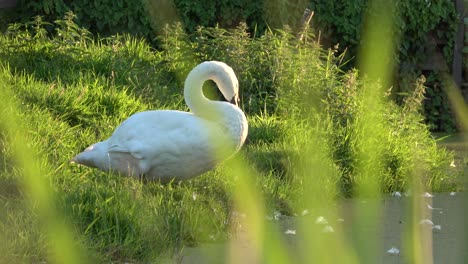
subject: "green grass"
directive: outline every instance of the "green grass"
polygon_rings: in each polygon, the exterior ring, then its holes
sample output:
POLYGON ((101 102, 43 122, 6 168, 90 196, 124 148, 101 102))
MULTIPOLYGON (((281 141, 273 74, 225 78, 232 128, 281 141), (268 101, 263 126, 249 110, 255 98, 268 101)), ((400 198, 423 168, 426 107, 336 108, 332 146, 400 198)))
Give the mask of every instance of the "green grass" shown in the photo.
MULTIPOLYGON (((455 175, 449 169, 454 156, 437 147, 419 113, 421 90, 417 89, 402 107, 393 103, 383 94, 384 86, 357 76, 357 72, 342 73, 339 67, 341 56, 321 49, 316 42, 297 43, 288 30, 268 33, 259 39, 249 39, 243 26, 229 32, 218 28, 201 30, 195 43, 176 26, 170 27, 161 41, 166 50, 152 50, 144 41, 126 35, 97 40, 70 20, 61 21, 60 35, 48 36, 40 19, 26 25, 11 26, 7 34, 0 35, 0 83, 5 89, 10 102, 1 107, 2 114, 0 140, 2 164, 0 168, 0 238, 8 243, 0 244, 0 262, 39 262, 45 260, 64 262, 65 251, 76 248, 74 260, 111 261, 150 262, 171 256, 185 246, 195 245, 201 242, 224 241, 232 236, 236 227, 235 212, 245 212, 249 215, 252 234, 257 247, 279 249, 264 256, 268 263, 285 261, 289 253, 282 249, 276 237, 265 240, 262 232, 271 227, 262 225, 265 216, 278 212, 287 215, 299 214, 306 208, 321 210, 342 197, 362 195, 368 187, 374 194, 411 189, 416 178, 425 190, 444 191, 456 188, 455 175), (187 72, 200 60, 220 59, 233 66, 240 80, 243 106, 248 116, 250 129, 247 143, 238 156, 204 175, 182 183, 163 185, 153 182, 147 183, 69 164, 70 158, 90 144, 107 138, 118 124, 133 113, 149 109, 174 109, 187 110, 182 98, 183 82, 187 72), (379 99, 374 111, 367 111, 366 87, 377 87, 373 98, 379 99), (48 213, 56 220, 50 221, 48 213)), ((354 255, 352 245, 333 240, 326 242, 342 250, 342 257, 373 259, 365 254, 354 255)), ((315 235, 319 230, 310 230, 309 242, 326 252, 330 252, 315 235)), ((355 249, 360 253, 365 252, 365 244, 355 249)))

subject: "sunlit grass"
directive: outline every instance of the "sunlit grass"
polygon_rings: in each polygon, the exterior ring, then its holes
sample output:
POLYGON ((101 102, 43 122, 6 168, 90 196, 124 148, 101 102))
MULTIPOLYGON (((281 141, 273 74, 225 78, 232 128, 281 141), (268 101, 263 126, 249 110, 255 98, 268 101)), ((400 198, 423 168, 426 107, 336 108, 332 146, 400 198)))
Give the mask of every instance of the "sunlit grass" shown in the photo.
MULTIPOLYGON (((418 228, 421 205, 416 194, 423 191, 441 191, 454 189, 453 175, 448 171, 453 156, 437 148, 418 112, 418 94, 413 95, 415 109, 396 106, 384 95, 390 85, 392 42, 383 37, 379 27, 391 28, 391 17, 383 14, 368 19, 368 27, 360 57, 361 72, 342 72, 339 67, 340 55, 320 49, 316 42, 298 43, 288 30, 267 33, 261 38, 250 40, 243 26, 231 31, 215 28, 200 31, 196 42, 191 42, 178 25, 161 29, 164 51, 154 51, 143 41, 125 35, 95 40, 84 30, 75 27, 76 32, 63 31, 61 38, 50 38, 19 26, 11 28, 11 34, 0 36, 1 43, 6 48, 0 52, 1 74, 2 98, 12 98, 1 106, 2 162, 0 198, 5 214, 0 216, 0 235, 7 243, 0 246, 4 261, 25 262, 48 261, 62 263, 85 262, 85 256, 97 261, 154 262, 183 254, 184 248, 205 243, 230 241, 224 259, 229 263, 240 263, 246 260, 258 263, 378 263, 383 254, 377 233, 380 229, 381 197, 392 191, 411 191, 415 194, 408 204, 407 245, 409 262, 422 263, 429 259, 427 250, 419 247, 418 242, 423 235, 418 228), (181 93, 186 73, 200 60, 223 60, 235 69, 240 81, 244 108, 248 115, 250 131, 247 143, 238 155, 212 171, 190 181, 161 185, 157 182, 147 183, 69 164, 69 159, 88 145, 106 138, 120 122, 133 113, 144 110, 165 108, 186 110, 181 93), (334 221, 341 217, 340 205, 346 197, 353 197, 367 203, 357 209, 346 223, 352 230, 344 230, 334 221), (315 223, 318 216, 326 216, 334 232, 324 232, 324 226, 315 223), (286 235, 281 217, 294 219, 295 229, 286 235), (249 248, 239 247, 236 241, 244 239, 249 248), (287 235, 297 237, 297 243, 290 245, 287 235), (370 226, 376 231, 370 235, 362 230, 370 226), (239 230, 247 237, 237 237, 239 230)), ((459 105, 460 118, 467 117, 459 105)))

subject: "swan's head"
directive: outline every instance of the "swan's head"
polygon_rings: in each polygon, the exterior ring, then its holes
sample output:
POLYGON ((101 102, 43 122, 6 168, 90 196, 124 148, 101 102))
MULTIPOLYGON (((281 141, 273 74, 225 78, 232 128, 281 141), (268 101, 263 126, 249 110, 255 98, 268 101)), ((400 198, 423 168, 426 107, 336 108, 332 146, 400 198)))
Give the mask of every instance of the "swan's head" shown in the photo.
POLYGON ((216 61, 207 61, 198 65, 194 70, 197 68, 200 68, 208 74, 207 79, 211 79, 216 83, 224 98, 229 102, 238 106, 239 104, 239 85, 238 80, 232 68, 226 64, 222 62, 216 61))
POLYGON ((217 82, 219 89, 227 101, 238 106, 239 104, 239 85, 238 80, 232 68, 224 63, 220 62, 216 62, 216 63, 220 63, 222 66, 221 70, 225 72, 225 75, 217 75, 220 76, 225 76, 228 78, 221 78, 219 85, 216 79, 215 82, 217 82))
POLYGON ((75 156, 70 162, 79 164, 104 170, 108 170, 108 157, 104 142, 99 142, 88 147, 82 152, 75 156))

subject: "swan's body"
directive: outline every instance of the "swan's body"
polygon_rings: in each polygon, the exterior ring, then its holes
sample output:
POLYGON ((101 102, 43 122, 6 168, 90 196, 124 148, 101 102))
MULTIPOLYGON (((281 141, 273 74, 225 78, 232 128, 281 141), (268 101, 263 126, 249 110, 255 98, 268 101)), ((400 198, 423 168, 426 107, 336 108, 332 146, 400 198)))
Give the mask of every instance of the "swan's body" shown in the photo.
POLYGON ((92 145, 73 159, 74 162, 106 171, 110 170, 125 175, 137 177, 143 176, 150 180, 159 180, 166 182, 173 179, 180 180, 191 178, 210 170, 220 162, 230 157, 240 149, 246 139, 248 127, 245 115, 237 105, 238 97, 238 81, 232 69, 224 63, 212 61, 202 63, 195 67, 189 74, 186 80, 184 91, 185 100, 192 112, 169 110, 146 111, 134 114, 127 119, 117 128, 109 139, 92 145), (214 80, 225 98, 235 104, 208 100, 202 93, 202 84, 207 80, 214 80))

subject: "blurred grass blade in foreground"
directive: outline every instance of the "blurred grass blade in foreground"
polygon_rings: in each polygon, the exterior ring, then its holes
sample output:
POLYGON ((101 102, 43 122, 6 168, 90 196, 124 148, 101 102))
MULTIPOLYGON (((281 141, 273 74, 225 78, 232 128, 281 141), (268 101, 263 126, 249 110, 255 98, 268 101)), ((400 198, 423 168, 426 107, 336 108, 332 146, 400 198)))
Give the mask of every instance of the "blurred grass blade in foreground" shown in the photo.
POLYGON ((384 223, 379 222, 381 212, 380 197, 381 193, 380 176, 383 172, 378 165, 382 159, 384 145, 379 143, 387 131, 382 115, 385 97, 385 91, 390 85, 395 63, 393 59, 396 38, 393 30, 395 7, 393 1, 376 0, 367 2, 372 11, 368 12, 364 22, 362 43, 359 52, 359 58, 358 63, 364 83, 362 96, 363 110, 358 118, 359 126, 359 148, 357 160, 357 174, 355 194, 357 198, 362 199, 367 205, 355 208, 352 233, 358 255, 362 263, 378 263, 382 248, 378 233, 384 223), (375 232, 365 232, 366 228, 371 228, 375 232))
MULTIPOLYGON (((7 142, 11 145, 14 155, 13 160, 22 174, 21 183, 25 198, 29 203, 29 207, 33 209, 44 229, 46 233, 47 243, 49 250, 49 261, 53 263, 81 263, 83 260, 83 253, 81 247, 76 241, 70 227, 66 222, 65 217, 56 209, 54 199, 54 193, 50 185, 47 176, 48 167, 47 162, 37 155, 37 151, 32 144, 28 144, 27 132, 29 128, 26 119, 19 119, 19 108, 11 91, 11 84, 9 83, 10 71, 9 67, 2 67, 0 71, 0 98, 5 98, 0 106, 0 127, 2 132, 6 134, 7 142)), ((7 239, 4 243, 11 243, 7 239)))

